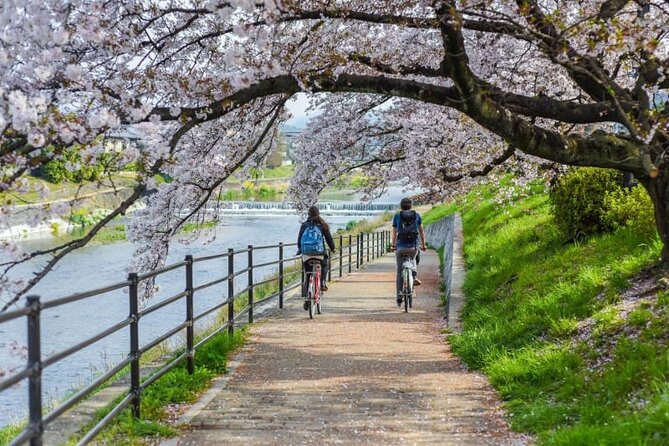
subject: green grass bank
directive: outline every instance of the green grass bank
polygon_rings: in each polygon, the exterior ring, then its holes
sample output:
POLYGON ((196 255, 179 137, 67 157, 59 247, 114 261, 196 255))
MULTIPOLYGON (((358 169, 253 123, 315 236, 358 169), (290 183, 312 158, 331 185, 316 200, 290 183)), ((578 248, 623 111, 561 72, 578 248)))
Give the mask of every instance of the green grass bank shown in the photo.
POLYGON ((455 211, 462 214, 467 272, 464 286, 467 302, 463 312, 463 332, 450 338, 453 349, 471 368, 483 370, 502 397, 513 429, 534 434, 541 445, 669 445, 669 294, 660 288, 652 267, 660 257, 660 240, 625 227, 611 234, 594 237, 575 243, 567 243, 555 226, 547 196, 542 186, 536 186, 528 193, 502 205, 495 198, 495 188, 480 188, 450 204, 436 207, 424 216, 427 224, 455 211))

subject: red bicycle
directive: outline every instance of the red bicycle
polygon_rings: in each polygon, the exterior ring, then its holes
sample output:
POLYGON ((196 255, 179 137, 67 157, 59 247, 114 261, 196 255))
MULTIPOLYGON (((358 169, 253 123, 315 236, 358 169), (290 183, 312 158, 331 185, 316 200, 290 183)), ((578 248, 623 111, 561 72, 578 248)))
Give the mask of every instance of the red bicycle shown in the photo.
POLYGON ((305 285, 305 306, 309 313, 309 317, 313 320, 314 311, 321 315, 321 297, 322 293, 320 283, 321 285, 321 264, 322 256, 303 256, 303 262, 305 265, 306 276, 305 285))

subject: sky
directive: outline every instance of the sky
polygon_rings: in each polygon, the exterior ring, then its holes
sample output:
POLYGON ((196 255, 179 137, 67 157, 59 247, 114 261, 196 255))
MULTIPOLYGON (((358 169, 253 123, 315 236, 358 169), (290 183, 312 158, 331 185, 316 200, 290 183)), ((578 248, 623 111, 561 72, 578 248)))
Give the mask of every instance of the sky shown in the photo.
POLYGON ((304 93, 296 93, 286 104, 286 106, 293 116, 293 117, 286 122, 287 125, 301 128, 305 126, 309 119, 309 116, 314 116, 318 112, 305 113, 309 105, 308 94, 304 93))

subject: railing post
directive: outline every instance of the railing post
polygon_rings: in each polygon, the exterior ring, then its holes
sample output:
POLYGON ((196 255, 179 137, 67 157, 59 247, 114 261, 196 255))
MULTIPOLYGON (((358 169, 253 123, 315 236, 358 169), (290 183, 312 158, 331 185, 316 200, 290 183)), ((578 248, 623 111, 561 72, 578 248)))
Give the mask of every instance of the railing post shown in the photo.
POLYGON ((370 247, 371 249, 371 259, 374 260, 375 248, 375 244, 374 233, 372 232, 373 233, 368 233, 368 241, 370 237, 371 239, 370 247))
POLYGON ((284 300, 284 267, 283 263, 284 251, 284 247, 282 241, 279 244, 279 308, 282 309, 284 300))
POLYGON ((343 275, 343 235, 340 235, 339 240, 339 277, 341 278, 343 275))
POLYGON ((358 267, 362 267, 364 263, 364 234, 359 232, 358 236, 359 240, 358 247, 359 263, 358 267))
POLYGON ((28 366, 33 372, 29 379, 29 415, 30 425, 36 432, 36 437, 31 438, 30 442, 30 446, 41 446, 43 442, 42 405, 42 393, 41 389, 42 373, 40 320, 41 314, 40 297, 32 295, 27 297, 27 306, 31 309, 27 317, 28 339, 28 366))
POLYGON ((352 247, 353 249, 352 242, 352 236, 350 233, 348 236, 348 271, 349 275, 351 273, 352 265, 352 247))
POLYGON ((186 269, 186 319, 188 324, 186 328, 187 342, 187 367, 188 373, 192 375, 194 372, 194 357, 195 353, 194 348, 194 319, 193 272, 193 255, 185 255, 186 269))
POLYGON ((254 288, 253 281, 254 283, 253 270, 253 246, 248 244, 248 297, 249 307, 248 322, 253 323, 254 294, 254 288))
POLYGON ((137 273, 130 273, 127 280, 130 281, 129 292, 129 315, 132 320, 130 324, 130 355, 131 359, 130 382, 130 391, 133 396, 132 405, 132 415, 138 419, 140 416, 140 364, 139 339, 139 316, 138 287, 139 281, 137 273))
POLYGON ((367 242, 366 249, 366 253, 367 259, 366 257, 366 262, 369 263, 370 259, 370 233, 368 233, 366 234, 367 242))
POLYGON ((379 247, 378 241, 376 239, 376 232, 372 232, 372 260, 378 257, 378 253, 375 251, 380 248, 379 247))
POLYGON ((231 336, 234 332, 234 251, 231 247, 228 250, 228 285, 227 283, 228 291, 228 332, 231 336))
POLYGON ((385 253, 385 231, 386 230, 382 231, 380 235, 381 239, 381 248, 380 246, 381 251, 381 255, 384 255, 385 253))
POLYGON ((377 244, 377 257, 379 257, 382 255, 381 250, 381 232, 377 232, 376 234, 377 244))

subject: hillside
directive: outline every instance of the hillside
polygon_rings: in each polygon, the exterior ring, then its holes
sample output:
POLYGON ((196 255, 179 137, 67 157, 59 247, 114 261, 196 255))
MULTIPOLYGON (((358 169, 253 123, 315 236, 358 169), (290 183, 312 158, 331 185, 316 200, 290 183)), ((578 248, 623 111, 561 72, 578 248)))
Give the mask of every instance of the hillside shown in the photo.
POLYGON ((435 208, 425 216, 426 223, 458 210, 463 218, 467 272, 465 287, 467 302, 463 315, 464 332, 450 337, 454 351, 471 367, 482 370, 501 394, 514 429, 535 434, 540 445, 668 445, 669 439, 669 294, 659 286, 659 278, 652 268, 659 258, 660 241, 623 227, 614 233, 570 243, 557 231, 543 187, 538 186, 528 195, 513 198, 511 204, 499 204, 493 189, 480 189, 452 204, 435 208))

